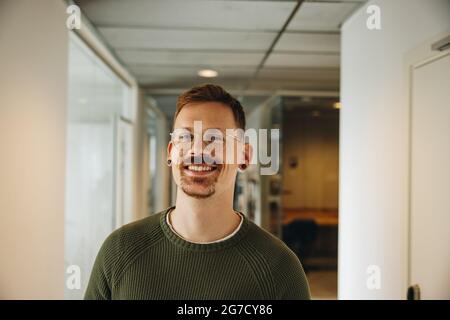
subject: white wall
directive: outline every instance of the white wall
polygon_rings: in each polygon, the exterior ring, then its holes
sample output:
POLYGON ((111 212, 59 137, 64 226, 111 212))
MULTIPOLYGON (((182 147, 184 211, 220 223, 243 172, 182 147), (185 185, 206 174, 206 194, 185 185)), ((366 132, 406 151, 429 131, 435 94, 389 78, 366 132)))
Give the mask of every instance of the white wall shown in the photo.
POLYGON ((65 26, 66 15, 64 3, 58 0, 36 1, 22 1, 13 0, 0 3, 0 191, 0 299, 29 298, 63 298, 64 282, 64 191, 67 85, 68 32, 65 26))
POLYGON ((408 93, 408 71, 405 59, 409 52, 422 43, 450 28, 450 1, 446 0, 380 0, 370 2, 347 20, 342 29, 341 68, 341 91, 340 194, 339 265, 339 299, 402 299, 406 297, 408 267, 407 263, 408 201, 408 126, 409 120, 408 93), (367 30, 366 25, 366 6, 376 3, 381 9, 381 30, 367 30), (381 286, 379 290, 369 290, 366 283, 368 277, 367 268, 371 265, 379 266, 381 273, 381 286))

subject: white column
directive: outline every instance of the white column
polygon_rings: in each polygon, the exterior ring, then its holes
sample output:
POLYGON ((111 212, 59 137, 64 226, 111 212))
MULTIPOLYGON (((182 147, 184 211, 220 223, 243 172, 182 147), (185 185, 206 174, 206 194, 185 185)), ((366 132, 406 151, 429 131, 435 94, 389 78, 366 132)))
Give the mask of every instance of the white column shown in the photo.
POLYGON ((409 142, 408 69, 404 58, 410 50, 450 27, 450 2, 446 0, 424 1, 420 0, 370 1, 345 22, 342 29, 341 76, 340 175, 339 277, 339 299, 402 299, 406 297, 408 264, 408 166, 409 142), (368 5, 377 5, 381 10, 381 30, 370 30, 365 26, 369 14, 365 11, 368 5), (380 270, 380 289, 367 287, 368 271, 374 274, 380 270))
POLYGON ((0 6, 0 201, 0 299, 63 299, 64 283, 64 191, 67 89, 68 31, 66 27, 66 7, 63 1, 57 0, 38 1, 2 0, 0 6))

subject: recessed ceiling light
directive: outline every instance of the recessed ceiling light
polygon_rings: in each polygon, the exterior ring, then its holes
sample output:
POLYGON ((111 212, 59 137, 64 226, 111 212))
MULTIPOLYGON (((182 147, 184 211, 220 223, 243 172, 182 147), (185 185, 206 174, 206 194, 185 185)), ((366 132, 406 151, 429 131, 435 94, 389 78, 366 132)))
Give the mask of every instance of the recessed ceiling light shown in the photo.
POLYGON ((198 71, 198 75, 201 77, 211 78, 216 77, 218 76, 218 72, 214 70, 210 69, 203 69, 198 71))

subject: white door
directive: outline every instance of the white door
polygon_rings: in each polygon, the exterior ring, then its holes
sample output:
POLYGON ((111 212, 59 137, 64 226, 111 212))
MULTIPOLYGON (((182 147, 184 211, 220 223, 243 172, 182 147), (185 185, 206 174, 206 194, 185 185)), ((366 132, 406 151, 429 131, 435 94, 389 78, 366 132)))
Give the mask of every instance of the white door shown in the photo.
POLYGON ((417 66, 412 71, 412 123, 411 131, 412 135, 411 168, 411 214, 410 237, 410 285, 419 285, 421 299, 450 299, 450 52, 417 66))

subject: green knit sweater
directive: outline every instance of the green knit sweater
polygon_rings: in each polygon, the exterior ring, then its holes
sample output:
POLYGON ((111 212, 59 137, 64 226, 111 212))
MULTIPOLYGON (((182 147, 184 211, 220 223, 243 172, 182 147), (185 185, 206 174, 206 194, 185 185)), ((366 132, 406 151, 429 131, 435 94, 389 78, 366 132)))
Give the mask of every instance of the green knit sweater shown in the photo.
POLYGON ((168 224, 166 218, 169 209, 124 226, 115 231, 106 239, 97 256, 85 295, 85 299, 210 299, 218 300, 227 299, 310 299, 309 285, 299 259, 282 241, 256 225, 245 217, 239 230, 231 237, 222 241, 204 244, 188 242, 175 233, 168 224))

